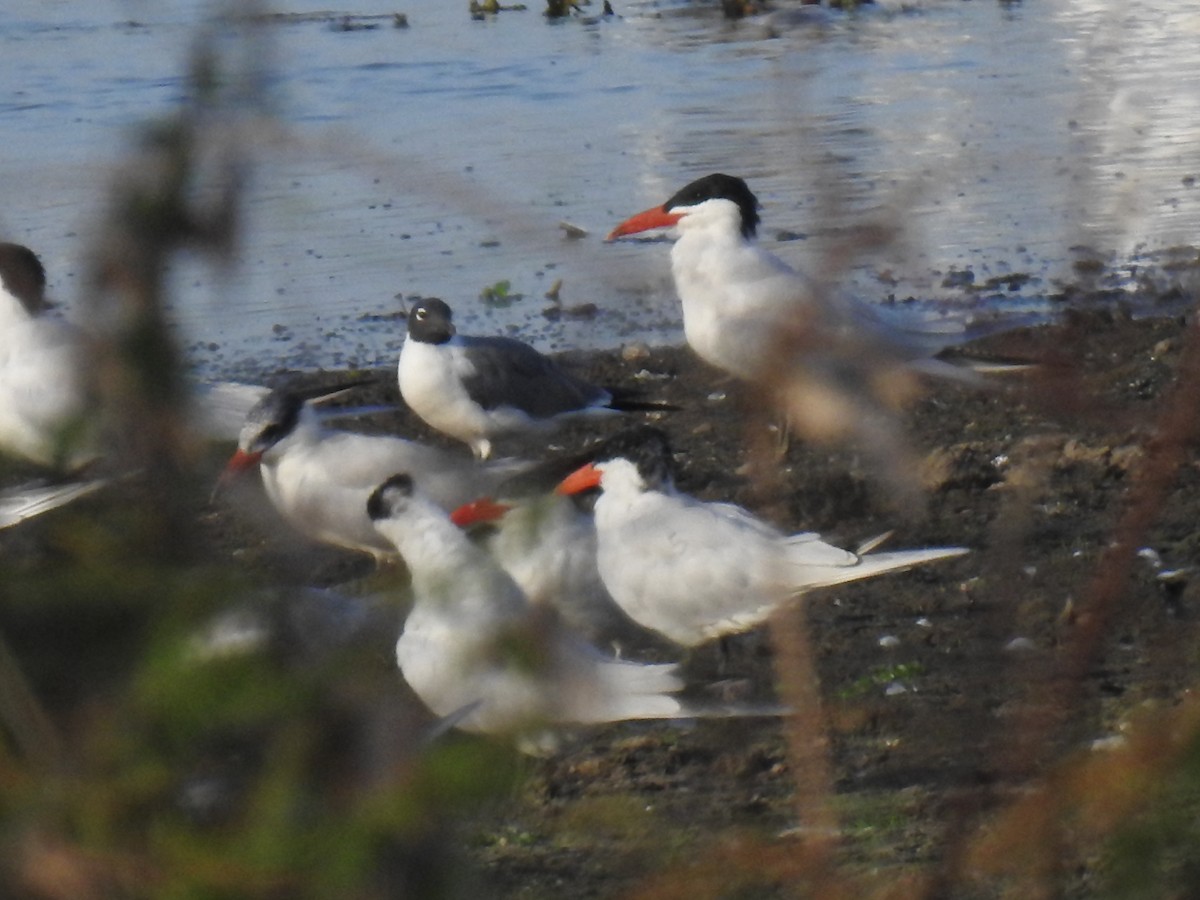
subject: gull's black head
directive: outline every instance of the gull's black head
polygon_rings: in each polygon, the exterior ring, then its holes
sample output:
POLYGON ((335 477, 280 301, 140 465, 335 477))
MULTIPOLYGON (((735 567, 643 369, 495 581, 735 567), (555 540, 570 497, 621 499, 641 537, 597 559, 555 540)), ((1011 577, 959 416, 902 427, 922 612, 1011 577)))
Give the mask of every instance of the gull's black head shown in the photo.
POLYGON ((367 513, 372 522, 393 517, 398 510, 402 509, 405 503, 413 495, 413 479, 407 474, 399 473, 392 476, 372 492, 367 503, 367 513))
POLYGON ((623 430, 597 447, 593 457, 595 464, 618 459, 627 459, 636 466, 639 474, 647 487, 654 488, 672 482, 674 474, 674 465, 672 452, 666 433, 652 426, 644 425, 623 430))
POLYGON ((50 305, 46 300, 44 294, 46 283, 45 271, 37 255, 26 246, 13 243, 0 243, 0 276, 5 288, 19 300, 26 311, 32 315, 37 315, 50 305))
POLYGON ((410 338, 421 343, 442 344, 449 340, 456 332, 452 322, 452 312, 448 304, 438 298, 428 298, 416 302, 408 314, 408 334, 410 338))
POLYGON ((741 216, 741 233, 747 238, 755 236, 760 219, 758 213, 759 203, 742 178, 719 173, 714 173, 693 181, 673 195, 662 207, 665 213, 681 207, 695 206, 709 200, 722 199, 731 201, 738 206, 741 216))

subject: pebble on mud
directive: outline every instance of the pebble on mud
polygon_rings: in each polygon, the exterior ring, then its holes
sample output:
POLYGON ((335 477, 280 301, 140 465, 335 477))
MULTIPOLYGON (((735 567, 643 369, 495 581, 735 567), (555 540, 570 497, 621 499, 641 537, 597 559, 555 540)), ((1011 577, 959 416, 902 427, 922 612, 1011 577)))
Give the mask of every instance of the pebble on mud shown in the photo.
POLYGON ((1004 650, 1008 652, 1027 652, 1036 650, 1036 646, 1029 638, 1023 637, 1018 637, 1011 640, 1004 646, 1004 650))
POLYGON ((637 341, 624 345, 621 349, 621 356, 622 360, 628 363, 641 363, 649 359, 651 354, 648 345, 643 342, 637 341))

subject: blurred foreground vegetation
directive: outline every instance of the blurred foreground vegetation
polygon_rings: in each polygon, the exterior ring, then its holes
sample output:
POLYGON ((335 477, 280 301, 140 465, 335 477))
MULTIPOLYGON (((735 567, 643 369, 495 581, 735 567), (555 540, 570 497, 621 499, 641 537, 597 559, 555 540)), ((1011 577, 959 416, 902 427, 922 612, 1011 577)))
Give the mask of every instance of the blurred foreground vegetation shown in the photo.
MULTIPOLYGON (((710 832, 654 818, 641 794, 553 798, 545 772, 569 765, 572 779, 601 778, 606 764, 635 765, 644 749, 638 737, 613 742, 589 761, 527 761, 500 744, 448 734, 429 741, 432 722, 412 708, 390 654, 402 615, 399 600, 372 641, 314 653, 288 628, 300 586, 264 585, 231 561, 205 521, 215 459, 187 430, 181 359, 164 321, 164 275, 178 252, 205 253, 222 265, 237 242, 243 183, 253 164, 253 141, 241 139, 269 114, 261 95, 261 29, 242 32, 219 21, 199 39, 191 69, 192 95, 173 118, 146 125, 115 188, 103 243, 93 250, 87 317, 95 327, 95 392, 122 476, 107 492, 0 536, 0 896, 49 898, 190 897, 478 897, 494 893, 477 864, 517 845, 576 852, 591 844, 619 843, 639 875, 613 885, 596 873, 596 894, 648 897, 1054 897, 1072 894, 1136 897, 1191 897, 1200 883, 1200 708, 1193 695, 1133 717, 1118 746, 1041 761, 1055 721, 1068 718, 1112 608, 1122 603, 1131 555, 1195 445, 1196 340, 1189 330, 1174 392, 1167 392, 1117 538, 1076 603, 1084 622, 1062 668, 1037 696, 1044 714, 1015 725, 1022 764, 974 799, 946 802, 936 864, 908 865, 870 857, 871 843, 910 827, 912 814, 904 798, 839 794, 836 773, 817 778, 828 752, 821 709, 804 711, 807 729, 783 725, 780 754, 764 743, 762 769, 801 783, 791 799, 798 827, 786 833, 733 826, 710 832), (263 643, 250 651, 211 639, 214 623, 247 609, 265 626, 263 643), (510 807, 538 824, 536 831, 508 826, 510 807)), ((864 694, 921 669, 902 665, 852 681, 830 708, 848 718, 864 694)), ((660 735, 648 766, 703 766, 660 735)), ((791 698, 817 696, 817 687, 784 666, 780 694, 791 698)), ((509 896, 556 896, 553 879, 530 872, 527 890, 507 884, 509 896)), ((803 647, 803 628, 781 645, 803 647)))

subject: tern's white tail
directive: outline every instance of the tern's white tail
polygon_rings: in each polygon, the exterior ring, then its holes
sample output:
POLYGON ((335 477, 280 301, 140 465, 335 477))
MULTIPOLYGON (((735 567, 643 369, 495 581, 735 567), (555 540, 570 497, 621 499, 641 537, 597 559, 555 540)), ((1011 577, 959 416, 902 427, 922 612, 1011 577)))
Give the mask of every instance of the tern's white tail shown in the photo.
POLYGON ((616 660, 606 660, 598 666, 598 675, 606 695, 601 709, 590 711, 586 717, 595 721, 614 721, 630 719, 647 719, 676 718, 686 715, 679 700, 670 695, 682 689, 683 681, 677 676, 675 664, 646 664, 616 660))
POLYGON ((813 540, 812 535, 802 534, 788 540, 787 564, 793 588, 798 591, 868 578, 887 572, 902 570, 933 561, 960 556, 970 552, 967 548, 955 547, 926 548, 859 555, 837 550, 822 542, 813 540))

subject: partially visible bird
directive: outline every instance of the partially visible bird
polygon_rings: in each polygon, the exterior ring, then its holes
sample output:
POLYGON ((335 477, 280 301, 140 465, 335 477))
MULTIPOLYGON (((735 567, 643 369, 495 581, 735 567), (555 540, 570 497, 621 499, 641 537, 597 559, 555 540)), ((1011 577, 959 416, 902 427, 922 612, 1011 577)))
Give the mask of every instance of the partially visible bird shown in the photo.
POLYGON ((33 482, 0 490, 0 529, 11 527, 77 500, 100 489, 108 483, 106 479, 90 479, 86 480, 69 480, 56 483, 33 482))
POLYGON ((661 411, 671 406, 615 396, 613 392, 566 372, 557 363, 521 341, 503 336, 466 336, 458 334, 452 320, 452 311, 446 303, 436 298, 418 301, 408 313, 408 333, 399 358, 398 377, 400 392, 408 406, 430 426, 470 445, 477 458, 490 457, 493 440, 502 435, 552 429, 571 417, 627 411, 661 411))
POLYGON ((623 653, 629 649, 646 649, 650 632, 631 620, 612 599, 599 574, 597 563, 597 539, 592 507, 598 491, 567 497, 555 491, 556 485, 567 475, 604 452, 611 438, 576 453, 547 458, 499 484, 493 496, 481 497, 452 511, 451 520, 472 535, 513 578, 533 604, 553 607, 567 626, 593 644, 623 653))
POLYGON ((813 588, 857 580, 967 553, 966 548, 948 547, 860 554, 829 545, 812 532, 787 535, 733 504, 703 502, 674 489, 671 456, 665 435, 654 428, 629 431, 623 440, 614 439, 604 453, 563 480, 558 490, 568 494, 600 487, 602 492, 595 505, 599 573, 612 597, 633 620, 679 644, 689 646, 754 627, 767 619, 775 609, 813 588))
MULTIPOLYGON (((553 608, 568 628, 596 646, 610 648, 620 655, 631 648, 646 648, 648 632, 631 620, 611 598, 598 571, 596 529, 589 505, 575 497, 566 497, 553 492, 553 483, 538 491, 518 489, 513 483, 526 481, 523 475, 500 484, 495 497, 482 497, 451 511, 451 520, 470 534, 514 580, 534 605, 553 608)), ((578 467, 582 460, 562 470, 558 479, 578 467)))
POLYGON ((81 347, 82 335, 75 327, 53 315, 45 295, 46 275, 39 258, 27 246, 0 242, 0 450, 61 471, 77 469, 96 458, 97 453, 90 429, 81 347))
POLYGON ((469 529, 484 522, 491 525, 480 539, 489 554, 513 579, 534 605, 554 608, 567 627, 596 646, 623 646, 634 626, 607 593, 596 564, 596 532, 591 515, 577 508, 570 498, 553 494, 498 502, 490 498, 481 498, 452 510, 451 519, 459 527, 469 529))
POLYGON ((423 481, 430 498, 447 510, 487 493, 525 464, 509 461, 480 464, 466 456, 391 435, 370 435, 327 428, 311 403, 342 392, 345 386, 302 393, 277 388, 250 409, 238 440, 238 449, 227 463, 218 486, 228 483, 238 473, 258 467, 269 499, 286 521, 300 532, 317 541, 371 554, 378 562, 395 558, 395 546, 377 532, 366 512, 366 502, 372 490, 395 471, 410 471, 423 481))
POLYGON ((534 607, 513 580, 481 549, 450 521, 444 510, 415 490, 413 477, 401 472, 382 483, 371 495, 366 509, 379 532, 408 562, 412 576, 413 605, 395 649, 402 676, 433 713, 442 717, 466 710, 458 726, 468 730, 519 736, 540 747, 550 725, 595 724, 628 719, 674 718, 687 714, 673 694, 683 687, 672 665, 631 663, 610 658, 565 630, 551 610, 534 607))

